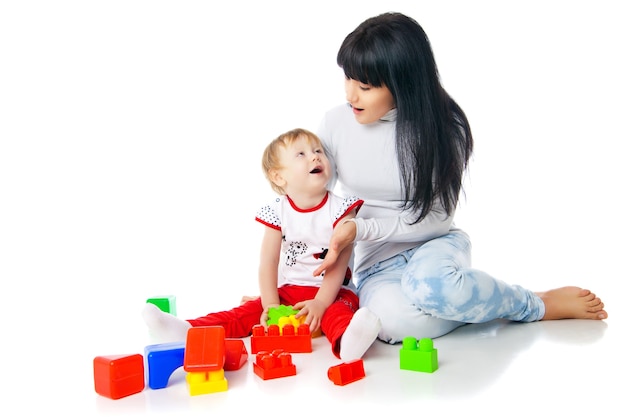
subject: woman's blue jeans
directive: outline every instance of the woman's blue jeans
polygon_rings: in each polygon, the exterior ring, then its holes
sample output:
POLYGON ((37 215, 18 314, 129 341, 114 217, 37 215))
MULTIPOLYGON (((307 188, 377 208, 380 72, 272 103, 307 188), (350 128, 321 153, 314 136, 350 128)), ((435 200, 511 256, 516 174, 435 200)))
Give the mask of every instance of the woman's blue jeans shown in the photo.
POLYGON ((382 327, 378 338, 388 343, 398 343, 408 336, 419 338, 436 338, 468 323, 480 323, 498 319, 526 322, 539 321, 545 314, 544 302, 533 292, 517 285, 511 285, 496 279, 482 271, 471 268, 471 243, 467 234, 459 229, 429 241, 376 264, 356 274, 357 288, 361 306, 366 306, 381 319, 382 327))

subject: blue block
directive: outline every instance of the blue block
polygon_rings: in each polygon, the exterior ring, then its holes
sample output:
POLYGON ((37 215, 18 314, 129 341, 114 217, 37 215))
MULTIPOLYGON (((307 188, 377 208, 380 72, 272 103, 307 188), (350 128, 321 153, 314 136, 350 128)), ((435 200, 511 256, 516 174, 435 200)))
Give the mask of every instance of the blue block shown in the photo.
POLYGON ((186 342, 176 342, 159 344, 146 346, 144 350, 145 354, 148 385, 151 389, 160 389, 166 387, 170 377, 174 371, 183 365, 184 361, 184 354, 186 342))

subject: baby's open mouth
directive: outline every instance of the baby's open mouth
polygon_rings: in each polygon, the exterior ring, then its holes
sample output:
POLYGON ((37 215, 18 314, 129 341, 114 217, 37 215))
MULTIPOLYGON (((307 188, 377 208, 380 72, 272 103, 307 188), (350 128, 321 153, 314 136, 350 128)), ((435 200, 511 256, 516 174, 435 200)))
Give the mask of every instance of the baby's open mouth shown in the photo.
POLYGON ((314 174, 323 172, 321 171, 323 170, 319 167, 317 167, 310 171, 310 173, 314 174))

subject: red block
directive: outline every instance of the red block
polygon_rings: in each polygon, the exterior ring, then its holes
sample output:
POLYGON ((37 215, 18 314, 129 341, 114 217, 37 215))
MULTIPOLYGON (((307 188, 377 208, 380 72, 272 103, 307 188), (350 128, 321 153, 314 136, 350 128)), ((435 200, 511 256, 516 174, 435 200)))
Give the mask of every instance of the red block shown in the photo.
POLYGON ((225 329, 221 326, 202 326, 198 327, 193 327, 188 330, 186 342, 183 367, 186 372, 209 372, 223 369, 225 358, 225 329))
POLYGON ((248 358, 248 353, 242 340, 240 339, 225 339, 225 354, 224 371, 231 371, 240 369, 247 360, 248 358))
POLYGON ((292 362, 292 358, 291 354, 279 349, 272 352, 263 351, 258 353, 254 364, 254 372, 264 380, 296 375, 296 367, 292 362))
POLYGON ((361 379, 365 377, 364 367, 362 358, 341 364, 332 367, 328 369, 328 376, 330 380, 334 382, 335 385, 345 385, 361 379))
POLYGON ((132 354, 130 355, 117 355, 101 356, 95 357, 93 362, 95 391, 101 395, 113 399, 117 399, 141 392, 145 387, 143 355, 137 354, 132 354))
POLYGON ((251 339, 251 350, 253 354, 263 351, 272 351, 280 349, 290 353, 308 353, 312 352, 312 348, 310 328, 307 324, 303 323, 298 326, 296 335, 295 327, 291 324, 287 324, 283 326, 282 335, 280 333, 280 329, 278 325, 272 325, 268 326, 267 333, 262 325, 257 325, 253 327, 251 339))

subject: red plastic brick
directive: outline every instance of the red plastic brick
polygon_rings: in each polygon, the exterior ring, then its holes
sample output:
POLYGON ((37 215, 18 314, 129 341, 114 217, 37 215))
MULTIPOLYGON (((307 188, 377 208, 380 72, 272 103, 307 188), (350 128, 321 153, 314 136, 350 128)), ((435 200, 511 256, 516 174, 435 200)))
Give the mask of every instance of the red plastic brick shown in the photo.
POLYGON ((293 325, 289 324, 283 326, 281 336, 279 325, 268 325, 267 333, 262 325, 257 325, 253 327, 251 339, 251 350, 253 354, 263 351, 272 351, 280 349, 290 353, 308 353, 312 352, 311 334, 309 326, 303 323, 298 326, 297 333, 293 325))
POLYGON ((329 368, 328 371, 328 378, 336 385, 345 385, 361 379, 365 377, 365 373, 362 359, 358 359, 352 361, 340 364, 329 368))
POLYGON ((291 354, 280 349, 278 349, 271 352, 264 351, 258 353, 254 364, 254 372, 264 380, 296 375, 296 368, 292 361, 292 356, 291 354))
POLYGON ((145 388, 144 369, 144 363, 142 354, 133 354, 129 355, 117 355, 99 356, 95 357, 93 362, 95 391, 101 395, 113 399, 117 399, 141 392, 145 388))
POLYGON ((247 361, 248 357, 248 353, 245 347, 244 342, 240 339, 225 339, 225 355, 224 370, 229 371, 237 370, 241 368, 247 361))
POLYGON ((201 326, 189 328, 187 335, 183 366, 185 371, 190 372, 208 372, 223 369, 225 358, 225 329, 221 326, 201 326))

